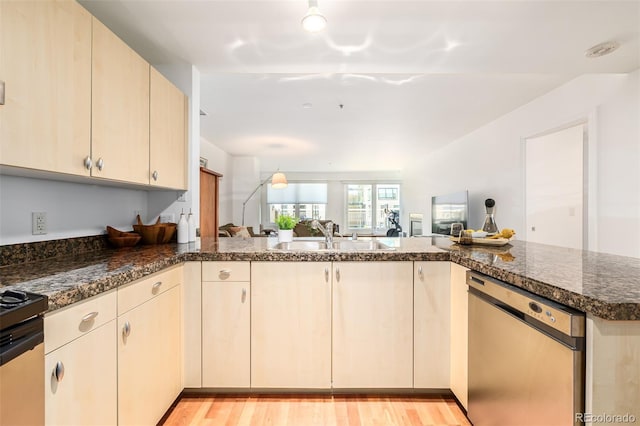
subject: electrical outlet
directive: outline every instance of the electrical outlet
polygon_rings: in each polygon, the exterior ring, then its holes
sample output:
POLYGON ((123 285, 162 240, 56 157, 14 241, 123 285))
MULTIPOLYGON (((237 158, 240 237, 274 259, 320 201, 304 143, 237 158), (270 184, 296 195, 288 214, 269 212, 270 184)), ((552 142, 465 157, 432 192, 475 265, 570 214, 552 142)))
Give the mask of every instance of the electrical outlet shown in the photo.
POLYGON ((160 217, 160 222, 163 223, 175 223, 175 218, 174 214, 161 214, 160 217))
POLYGON ((47 229, 46 212, 32 212, 32 235, 40 235, 47 234, 47 229))
POLYGON ((178 194, 177 201, 182 202, 186 202, 186 192, 179 192, 178 194))

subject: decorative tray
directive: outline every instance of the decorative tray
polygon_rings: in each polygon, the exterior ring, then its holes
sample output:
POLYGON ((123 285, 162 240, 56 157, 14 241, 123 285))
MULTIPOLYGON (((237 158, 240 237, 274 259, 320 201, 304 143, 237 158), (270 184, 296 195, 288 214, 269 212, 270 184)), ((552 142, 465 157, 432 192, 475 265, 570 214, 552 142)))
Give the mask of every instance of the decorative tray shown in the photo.
MULTIPOLYGON (((471 238, 471 244, 477 245, 494 246, 503 246, 509 243, 510 239, 504 238, 496 238, 492 239, 488 238, 471 238)), ((450 236, 450 240, 455 243, 459 243, 459 237, 450 236)))

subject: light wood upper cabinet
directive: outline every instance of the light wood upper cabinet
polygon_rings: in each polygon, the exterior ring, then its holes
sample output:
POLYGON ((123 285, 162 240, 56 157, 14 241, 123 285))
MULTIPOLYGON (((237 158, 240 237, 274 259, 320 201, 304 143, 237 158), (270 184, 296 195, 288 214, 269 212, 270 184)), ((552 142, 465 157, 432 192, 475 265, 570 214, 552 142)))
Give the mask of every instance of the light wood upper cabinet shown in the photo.
POLYGON ((187 156, 187 103, 185 95, 155 69, 151 66, 150 73, 150 184, 156 186, 179 189, 187 189, 187 172, 186 168, 187 156))
POLYGON ((389 262, 334 262, 333 297, 333 386, 337 388, 412 388, 413 381, 413 262, 389 262))
POLYGON ((92 60, 92 101, 91 106, 92 122, 91 157, 93 161, 92 176, 108 179, 149 185, 149 120, 150 115, 149 102, 149 64, 99 21, 93 17, 92 60))
POLYGON ((428 388, 445 389, 450 388, 450 261, 425 261, 414 263, 414 388, 428 388))
POLYGON ((89 171, 83 167, 83 159, 90 154, 91 118, 91 15, 75 1, 49 1, 0 1, 0 81, 5 81, 5 105, 0 105, 0 164, 78 175, 88 175, 89 171))
POLYGON ((251 262, 251 386, 255 388, 280 388, 327 389, 331 387, 331 262, 251 262))

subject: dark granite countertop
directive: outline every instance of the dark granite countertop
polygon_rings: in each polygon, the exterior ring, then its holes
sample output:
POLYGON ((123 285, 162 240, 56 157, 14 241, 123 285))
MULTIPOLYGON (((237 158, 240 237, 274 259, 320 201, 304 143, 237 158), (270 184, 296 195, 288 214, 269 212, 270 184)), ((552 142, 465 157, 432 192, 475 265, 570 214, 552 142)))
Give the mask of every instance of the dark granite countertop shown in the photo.
POLYGON ((394 251, 284 251, 270 249, 277 241, 272 238, 222 238, 219 243, 204 240, 198 248, 195 244, 183 245, 172 244, 122 249, 108 249, 4 267, 0 267, 0 289, 13 287, 49 296, 49 311, 55 310, 185 261, 390 261, 449 260, 598 317, 613 320, 640 320, 640 259, 515 241, 503 247, 463 246, 451 244, 447 238, 435 237, 431 238, 386 238, 381 241, 394 247, 394 251))

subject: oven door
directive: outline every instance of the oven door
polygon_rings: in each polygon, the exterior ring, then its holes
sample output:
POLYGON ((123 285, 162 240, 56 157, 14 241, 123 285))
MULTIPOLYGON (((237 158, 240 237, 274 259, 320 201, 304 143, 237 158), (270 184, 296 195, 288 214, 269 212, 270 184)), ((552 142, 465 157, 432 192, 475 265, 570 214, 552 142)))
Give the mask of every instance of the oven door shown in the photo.
POLYGON ((40 343, 32 349, 26 351, 0 367, 0 424, 17 426, 28 425, 43 425, 45 421, 44 410, 44 344, 40 343))

